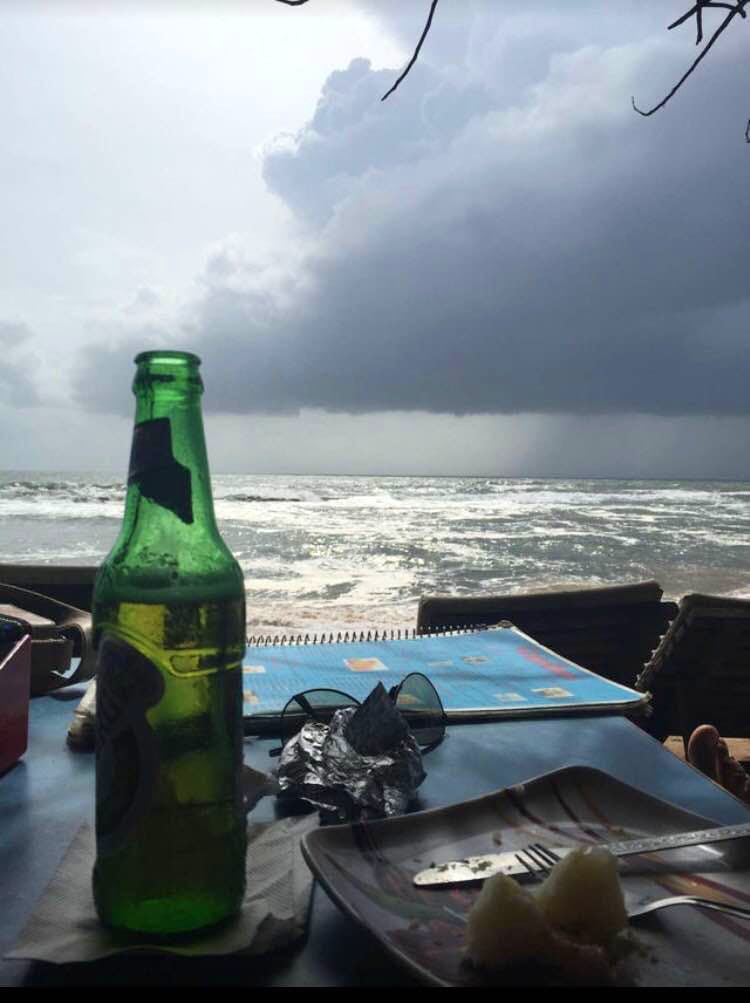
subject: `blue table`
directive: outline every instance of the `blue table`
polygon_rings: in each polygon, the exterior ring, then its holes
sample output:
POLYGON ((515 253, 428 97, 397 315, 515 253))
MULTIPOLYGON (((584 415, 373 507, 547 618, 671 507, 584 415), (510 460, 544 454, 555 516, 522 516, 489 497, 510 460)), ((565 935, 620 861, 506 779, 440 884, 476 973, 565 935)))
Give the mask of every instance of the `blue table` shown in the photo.
MULTIPOLYGON (((426 757, 427 778, 420 791, 420 808, 435 807, 483 794, 570 764, 595 766, 632 785, 723 824, 749 820, 750 810, 676 757, 626 719, 616 716, 590 716, 451 725, 444 743, 426 757)), ((92 754, 71 752, 65 744, 65 733, 83 689, 74 689, 32 701, 29 749, 22 761, 0 778, 0 955, 10 949, 79 826, 93 816, 94 763, 92 754)), ((318 888, 315 893, 309 936, 305 944, 265 959, 114 958, 88 965, 59 966, 0 960, 0 985, 222 985, 317 986, 411 984, 372 938, 349 921, 318 888)), ((271 739, 247 739, 245 745, 245 762, 267 772, 272 761, 267 752, 274 743, 271 739)), ((272 799, 264 799, 253 814, 253 820, 272 820, 278 808, 272 799)))

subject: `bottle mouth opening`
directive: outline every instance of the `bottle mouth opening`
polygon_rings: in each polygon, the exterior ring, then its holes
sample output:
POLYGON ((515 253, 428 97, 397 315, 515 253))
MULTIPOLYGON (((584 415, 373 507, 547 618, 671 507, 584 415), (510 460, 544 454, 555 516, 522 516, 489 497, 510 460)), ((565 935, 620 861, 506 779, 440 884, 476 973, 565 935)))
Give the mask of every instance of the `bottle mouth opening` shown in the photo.
POLYGON ((193 353, 184 351, 168 350, 150 350, 139 353, 134 359, 135 365, 140 365, 144 363, 176 367, 200 366, 201 362, 200 358, 193 353))

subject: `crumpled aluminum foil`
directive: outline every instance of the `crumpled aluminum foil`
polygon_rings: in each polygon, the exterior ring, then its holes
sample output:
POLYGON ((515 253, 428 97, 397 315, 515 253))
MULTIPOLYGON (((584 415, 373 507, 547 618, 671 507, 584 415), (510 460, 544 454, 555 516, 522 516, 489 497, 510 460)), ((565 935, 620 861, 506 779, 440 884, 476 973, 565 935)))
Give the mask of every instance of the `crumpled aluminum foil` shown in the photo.
POLYGON ((279 797, 302 799, 319 808, 324 819, 339 822, 403 814, 426 776, 419 748, 405 721, 380 682, 361 706, 344 708, 335 712, 329 724, 310 721, 285 745, 280 758, 278 773, 279 797))

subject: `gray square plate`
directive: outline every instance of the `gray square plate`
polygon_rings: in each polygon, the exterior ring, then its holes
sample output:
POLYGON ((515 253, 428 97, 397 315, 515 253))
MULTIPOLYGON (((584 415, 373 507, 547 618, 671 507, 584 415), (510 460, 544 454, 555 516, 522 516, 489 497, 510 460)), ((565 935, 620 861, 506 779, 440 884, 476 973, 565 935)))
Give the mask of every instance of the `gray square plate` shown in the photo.
MULTIPOLYGON (((573 767, 550 773, 519 786, 448 807, 369 823, 321 828, 305 835, 301 848, 310 867, 336 905, 371 932, 383 946, 415 976, 434 986, 484 985, 482 978, 464 963, 465 917, 479 893, 478 886, 420 889, 413 886, 413 875, 432 864, 475 854, 520 848, 533 841, 552 845, 585 844, 698 829, 713 823, 629 786, 603 772, 585 767, 573 767)), ((625 985, 662 986, 747 986, 750 982, 750 922, 687 906, 681 906, 653 914, 633 928, 639 947, 616 968, 616 981, 625 985)), ((695 894, 735 904, 750 904, 750 840, 631 857, 622 862, 622 881, 628 906, 669 895, 695 894)), ((500 982, 505 985, 557 985, 555 973, 540 966, 506 970, 500 982)))

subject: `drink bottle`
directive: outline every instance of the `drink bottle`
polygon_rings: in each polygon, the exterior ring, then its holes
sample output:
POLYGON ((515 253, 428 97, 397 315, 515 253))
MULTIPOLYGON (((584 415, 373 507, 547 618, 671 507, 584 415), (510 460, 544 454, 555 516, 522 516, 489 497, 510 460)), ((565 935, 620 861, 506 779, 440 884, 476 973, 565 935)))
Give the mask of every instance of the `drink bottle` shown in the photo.
POLYGON ((242 660, 245 644, 245 613, 243 573, 220 536, 215 521, 202 422, 200 360, 189 352, 153 351, 137 355, 134 385, 136 408, 124 519, 119 537, 96 577, 93 604, 94 643, 97 649, 96 760, 96 858, 93 877, 94 899, 100 919, 113 928, 158 935, 181 933, 212 925, 239 911, 244 894, 246 833, 240 783, 242 759, 242 660))

